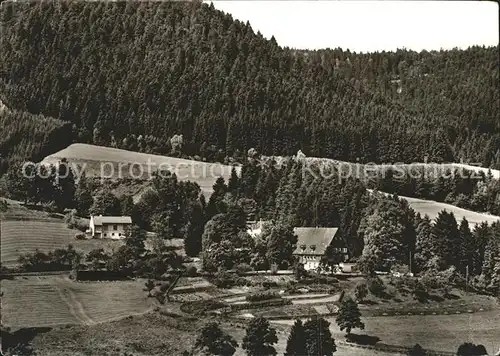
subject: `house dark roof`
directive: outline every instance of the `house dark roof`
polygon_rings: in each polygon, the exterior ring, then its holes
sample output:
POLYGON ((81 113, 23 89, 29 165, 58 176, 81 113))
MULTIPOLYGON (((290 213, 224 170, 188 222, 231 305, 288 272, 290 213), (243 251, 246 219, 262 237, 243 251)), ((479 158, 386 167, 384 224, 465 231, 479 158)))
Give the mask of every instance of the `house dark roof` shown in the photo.
POLYGON ((132 221, 130 216, 93 216, 94 222, 95 225, 100 226, 98 225, 109 224, 132 224, 132 221))
POLYGON ((292 253, 298 255, 324 255, 327 248, 332 242, 339 228, 326 228, 304 227, 298 227, 293 230, 298 237, 298 240, 295 251, 292 253), (305 244, 305 250, 301 249, 305 244))

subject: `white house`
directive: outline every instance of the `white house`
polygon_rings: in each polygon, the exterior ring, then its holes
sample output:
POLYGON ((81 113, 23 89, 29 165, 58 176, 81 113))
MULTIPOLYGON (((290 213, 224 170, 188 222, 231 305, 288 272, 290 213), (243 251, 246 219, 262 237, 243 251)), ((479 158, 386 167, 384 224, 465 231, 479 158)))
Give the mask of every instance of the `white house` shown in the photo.
POLYGON ((101 215, 97 216, 90 216, 89 232, 92 238, 100 238, 121 239, 125 238, 126 230, 132 225, 132 221, 130 216, 104 216, 101 215))
POLYGON ((304 266, 305 270, 316 270, 319 266, 322 258, 325 254, 329 246, 332 245, 332 248, 337 252, 342 254, 345 262, 348 258, 348 252, 341 240, 335 238, 339 228, 306 227, 294 227, 294 232, 298 237, 296 248, 293 254, 304 266))

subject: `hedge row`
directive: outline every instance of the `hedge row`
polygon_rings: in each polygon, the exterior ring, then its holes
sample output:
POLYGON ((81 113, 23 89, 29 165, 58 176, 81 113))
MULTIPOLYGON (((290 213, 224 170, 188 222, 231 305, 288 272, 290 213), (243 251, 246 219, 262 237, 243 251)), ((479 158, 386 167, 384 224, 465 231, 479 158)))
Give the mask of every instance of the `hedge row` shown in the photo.
POLYGON ((272 299, 280 299, 281 297, 278 293, 274 292, 260 292, 262 293, 258 293, 246 296, 246 300, 250 302, 254 302, 272 299))
POLYGON ((292 301, 289 299, 273 299, 271 300, 267 300, 255 302, 240 304, 231 304, 230 307, 232 312, 241 310, 250 309, 281 306, 287 305, 291 305, 292 301))

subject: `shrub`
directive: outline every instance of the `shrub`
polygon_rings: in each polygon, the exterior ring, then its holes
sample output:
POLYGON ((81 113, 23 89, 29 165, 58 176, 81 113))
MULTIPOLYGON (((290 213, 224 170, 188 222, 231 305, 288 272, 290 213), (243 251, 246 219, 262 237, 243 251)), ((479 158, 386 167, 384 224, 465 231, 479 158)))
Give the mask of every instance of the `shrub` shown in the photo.
POLYGON ((313 276, 307 277, 300 279, 299 283, 303 285, 324 284, 330 285, 331 284, 337 284, 340 282, 337 278, 329 276, 317 275, 318 276, 313 276))
POLYGON ((82 240, 86 239, 86 235, 83 233, 76 233, 74 236, 74 238, 78 240, 82 240))
POLYGON ((170 283, 162 283, 160 286, 160 291, 163 293, 167 291, 170 286, 170 283))
POLYGON ((186 270, 186 276, 191 277, 196 277, 198 273, 197 268, 194 266, 188 266, 186 270))
POLYGON ((260 293, 253 294, 251 295, 247 295, 246 298, 247 301, 252 302, 267 300, 272 299, 278 299, 282 297, 277 293, 275 292, 262 292, 260 293))
POLYGON ((238 276, 232 273, 223 270, 216 273, 215 277, 210 281, 219 288, 230 288, 234 286, 247 286, 251 285, 251 282, 244 278, 238 276))
POLYGON ((65 215, 64 220, 67 225, 68 228, 73 229, 77 229, 83 232, 84 232, 88 229, 88 225, 85 221, 85 220, 80 219, 75 216, 75 212, 76 211, 72 210, 65 215))
POLYGON ((266 289, 272 288, 274 287, 278 287, 278 284, 276 282, 272 281, 263 281, 262 283, 262 287, 266 289))
POLYGON ((181 310, 186 313, 198 315, 203 314, 210 311, 220 309, 227 307, 227 304, 217 300, 209 299, 211 300, 207 300, 188 302, 181 305, 181 310))
POLYGON ((382 280, 377 276, 368 279, 367 283, 368 287, 368 289, 374 296, 381 297, 384 295, 385 289, 386 288, 382 280))
POLYGON ((354 293, 355 295, 355 297, 358 302, 362 302, 366 297, 368 293, 368 289, 366 283, 363 282, 356 285, 354 293))
POLYGON ((2 199, 0 199, 0 212, 6 212, 8 209, 8 205, 7 201, 6 201, 2 199))
POLYGON ((289 299, 273 299, 269 300, 266 300, 253 302, 242 304, 231 304, 230 306, 232 311, 236 311, 246 309, 255 309, 269 307, 274 307, 278 306, 291 305, 292 301, 289 299))
POLYGON ((243 274, 247 272, 249 272, 253 270, 251 266, 249 264, 245 263, 239 263, 235 268, 236 272, 239 274, 243 274))

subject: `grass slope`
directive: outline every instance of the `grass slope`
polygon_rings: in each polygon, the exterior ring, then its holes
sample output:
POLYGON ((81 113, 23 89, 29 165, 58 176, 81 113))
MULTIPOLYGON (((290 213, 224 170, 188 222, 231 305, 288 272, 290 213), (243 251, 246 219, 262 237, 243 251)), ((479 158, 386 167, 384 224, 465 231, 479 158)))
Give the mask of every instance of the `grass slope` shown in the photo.
POLYGON ((58 276, 48 276, 44 277, 17 277, 13 280, 2 280, 2 322, 4 326, 13 328, 30 327, 40 327, 73 324, 78 325, 91 325, 114 320, 133 315, 141 314, 150 310, 151 304, 151 299, 146 298, 146 293, 142 291, 143 281, 97 282, 75 283, 66 277, 58 276))
MULTIPOLYGON (((410 206, 418 213, 420 213, 422 216, 427 215, 433 220, 437 218, 438 215, 443 209, 454 214, 458 222, 459 222, 465 217, 469 222, 470 227, 473 228, 477 224, 484 222, 486 222, 490 224, 500 220, 499 216, 492 215, 485 213, 481 213, 457 207, 453 205, 435 201, 403 196, 397 196, 408 201, 410 206)), ((389 193, 385 193, 383 194, 390 195, 389 193)))
POLYGON ((65 248, 71 243, 75 249, 80 252, 86 253, 96 248, 101 248, 110 252, 122 245, 123 241, 93 239, 89 240, 75 240, 74 235, 81 232, 74 229, 69 229, 66 225, 61 215, 54 214, 50 215, 45 212, 27 208, 23 206, 18 202, 9 200, 9 206, 8 211, 0 214, 0 232, 1 254, 1 261, 3 265, 10 266, 16 265, 19 255, 27 253, 33 253, 37 249, 43 252, 48 252, 58 248, 65 248))
POLYGON ((427 214, 431 219, 435 219, 440 211, 445 210, 449 212, 453 212, 458 222, 465 217, 469 221, 469 225, 472 227, 479 223, 487 221, 490 224, 500 220, 499 216, 492 215, 484 213, 480 213, 458 207, 448 204, 434 201, 402 196, 400 198, 406 199, 414 210, 422 215, 427 214))
POLYGON ((217 178, 222 176, 227 181, 230 176, 231 170, 231 166, 214 163, 208 163, 185 159, 129 151, 120 149, 84 144, 72 144, 66 148, 47 157, 42 161, 49 163, 57 163, 60 159, 65 158, 74 165, 80 166, 85 172, 87 176, 110 177, 117 178, 128 177, 148 179, 149 172, 153 172, 159 168, 163 169, 167 169, 176 174, 179 180, 189 180, 197 182, 204 193, 211 193, 213 184, 217 178))

